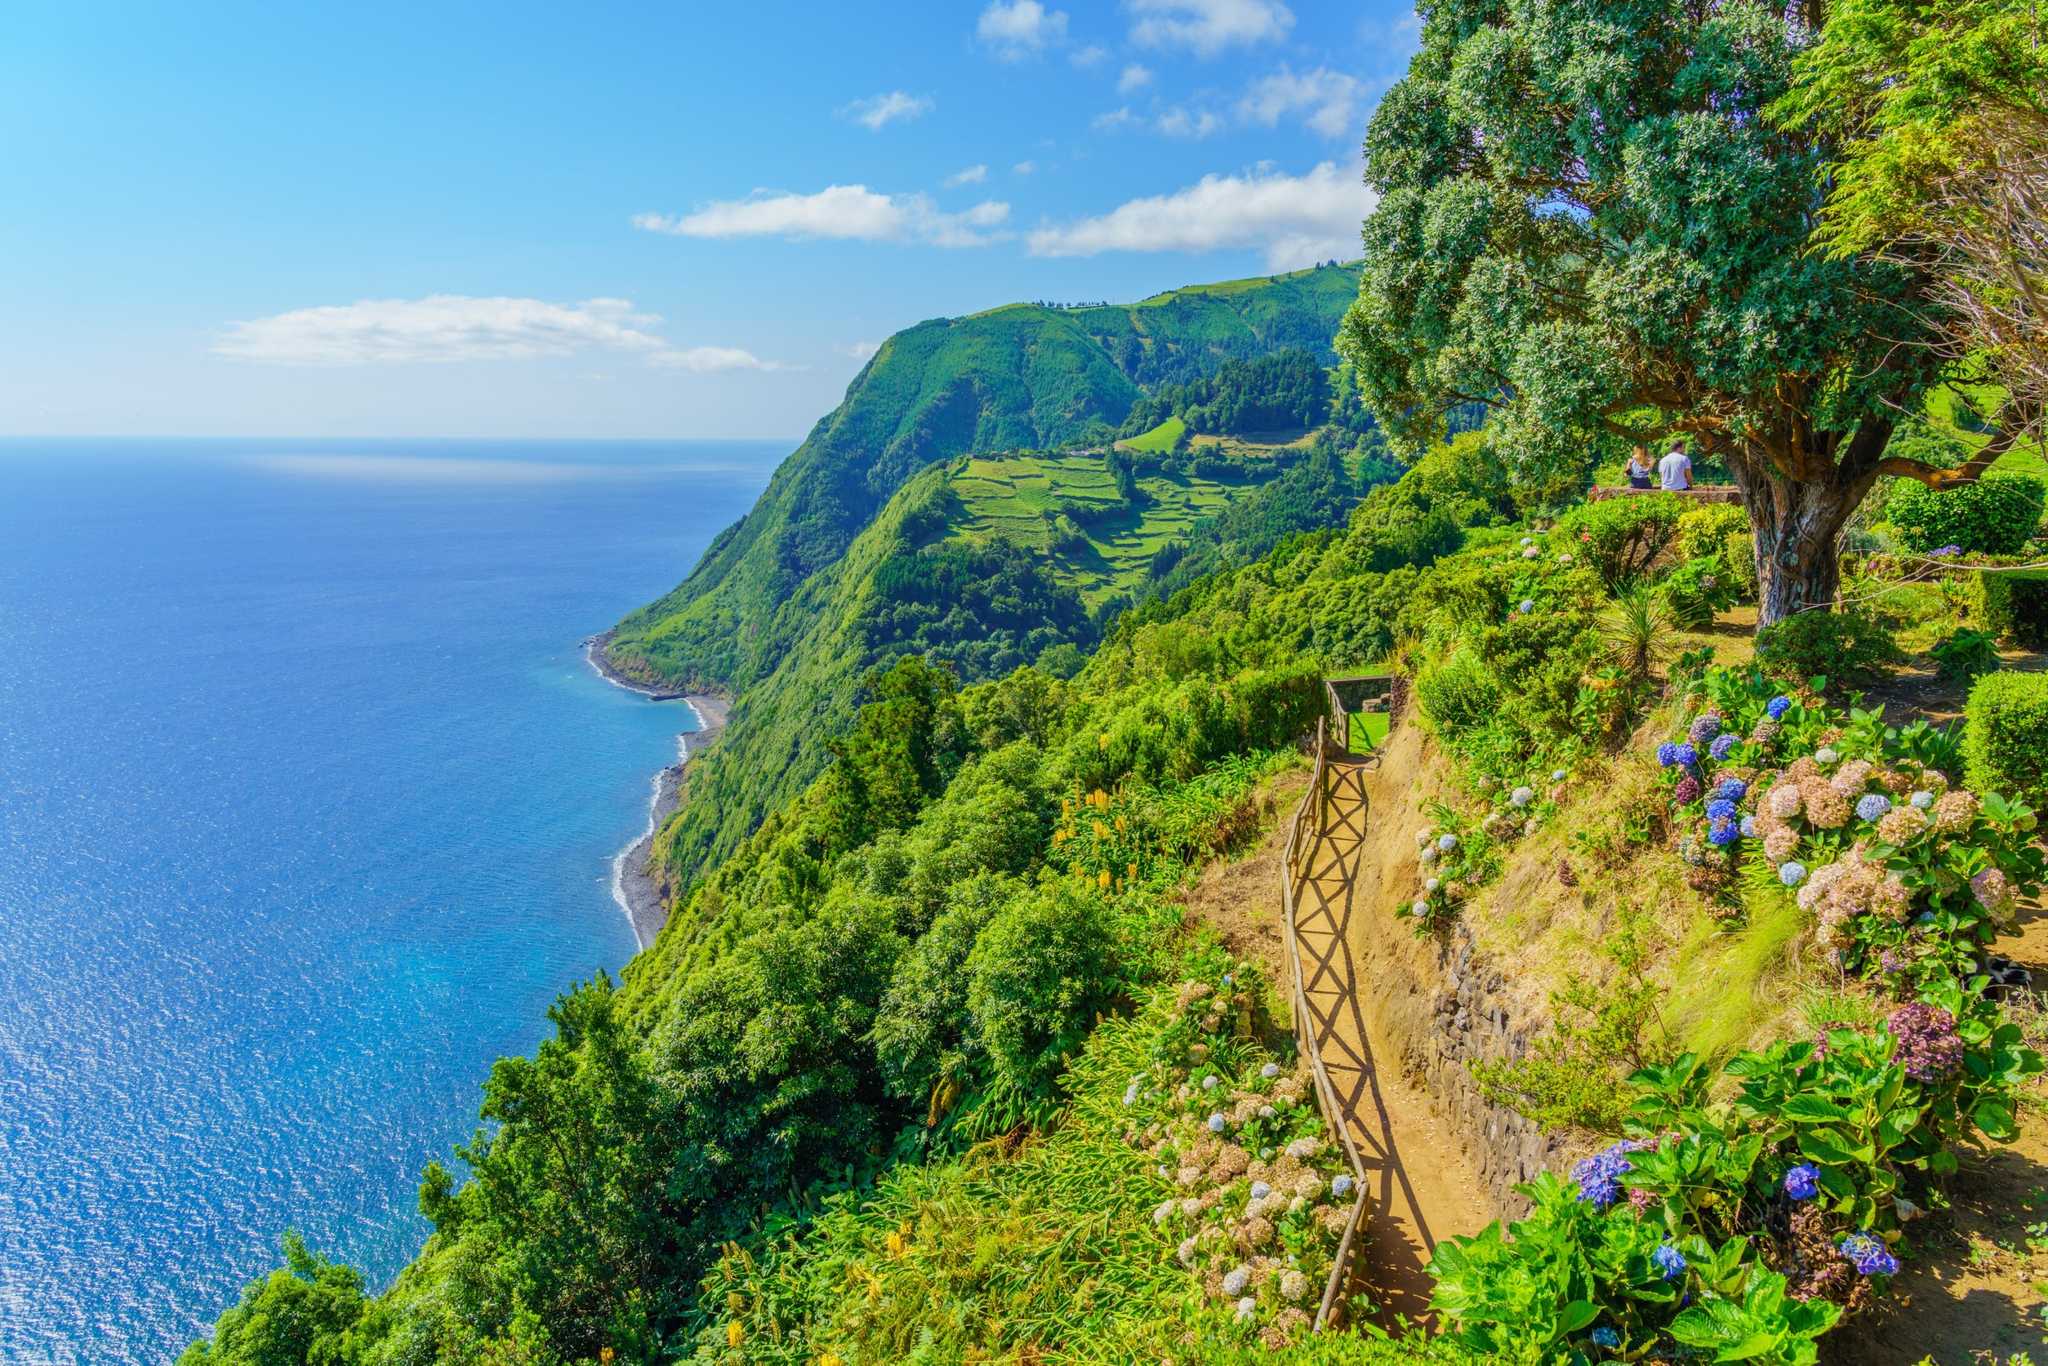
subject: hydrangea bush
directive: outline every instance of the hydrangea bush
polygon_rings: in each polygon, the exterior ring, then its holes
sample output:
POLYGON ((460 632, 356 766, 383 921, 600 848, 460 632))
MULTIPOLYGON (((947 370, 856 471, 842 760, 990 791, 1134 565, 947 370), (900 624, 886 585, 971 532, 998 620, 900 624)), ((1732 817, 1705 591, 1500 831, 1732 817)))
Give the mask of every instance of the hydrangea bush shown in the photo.
POLYGON ((1523 1189, 1535 1206, 1528 1218, 1438 1248, 1436 1305, 1457 1341, 1483 1353, 1540 1344, 1564 1359, 1663 1357, 1677 1347, 1810 1363, 1816 1337, 1881 1293, 1898 1269, 1900 1228, 1938 1200, 1960 1144, 2013 1139, 2018 1090, 2044 1066, 1987 991, 1983 950, 2044 876, 2033 812, 2022 803, 1954 784, 1954 737, 1924 726, 1887 728, 1878 712, 1836 713, 1811 696, 1777 691, 1758 674, 1710 669, 1696 682, 1685 727, 1657 747, 1683 856, 1695 886, 1796 898, 1822 960, 1881 1003, 1870 1025, 1840 1025, 1737 1054, 1717 1070, 1692 1054, 1630 1076, 1631 1105, 1621 1138, 1572 1167, 1569 1181, 1547 1174, 1523 1189))

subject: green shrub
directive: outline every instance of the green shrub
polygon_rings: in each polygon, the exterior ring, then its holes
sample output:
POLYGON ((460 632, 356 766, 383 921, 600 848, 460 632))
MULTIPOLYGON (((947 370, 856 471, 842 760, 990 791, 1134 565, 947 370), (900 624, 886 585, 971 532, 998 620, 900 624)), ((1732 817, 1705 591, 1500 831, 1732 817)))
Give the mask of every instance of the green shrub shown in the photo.
POLYGON ((1936 661, 1939 676, 1948 681, 1966 683, 1998 667, 1999 659, 1995 646, 1995 638, 1988 632, 1962 626, 1933 645, 1930 653, 1936 661))
POLYGON ((1887 670, 1904 662, 1904 656, 1883 624, 1859 610, 1832 612, 1806 611, 1760 630, 1756 638, 1756 660, 1773 676, 1797 685, 1815 677, 1824 677, 1836 688, 1865 687, 1883 678, 1887 670))
POLYGON ((1972 688, 1967 705, 1963 748, 1967 782, 1974 789, 1996 791, 2038 806, 2048 803, 2048 675, 2000 671, 1983 676, 1972 688))
POLYGON ((1559 520, 1557 533, 1579 543, 1577 549, 1612 592, 1641 577, 1675 540, 1684 506, 1679 498, 1656 495, 1636 495, 1580 504, 1559 520))
POLYGON ((1988 633, 2026 648, 2048 648, 2048 575, 1990 571, 1981 571, 1974 576, 1973 588, 1968 605, 1971 617, 1988 633))
POLYGON ((1684 562, 1669 575, 1660 587, 1672 621, 1681 627, 1696 629, 1711 625, 1717 612, 1728 610, 1738 598, 1734 579, 1719 554, 1710 554, 1684 562))
POLYGON ((1968 553, 2017 554, 2039 527, 2044 505, 2044 484, 2031 476, 2000 475, 1941 490, 1930 489, 1916 481, 1900 480, 1887 503, 1887 514, 1904 545, 1911 550, 1922 553, 1953 544, 1968 553))
POLYGON ((1755 602, 1761 589, 1756 564, 1753 532, 1746 530, 1729 534, 1724 538, 1721 553, 1736 582, 1739 602, 1755 602))
POLYGON ((1481 661, 1461 650, 1437 667, 1422 674, 1415 683, 1416 698, 1423 714, 1441 738, 1450 741, 1485 726, 1501 705, 1500 683, 1481 661))
POLYGON ((1732 535, 1749 535, 1751 526, 1747 512, 1739 503, 1705 503, 1686 508, 1678 517, 1675 542, 1676 553, 1683 559, 1695 559, 1721 552, 1732 535))

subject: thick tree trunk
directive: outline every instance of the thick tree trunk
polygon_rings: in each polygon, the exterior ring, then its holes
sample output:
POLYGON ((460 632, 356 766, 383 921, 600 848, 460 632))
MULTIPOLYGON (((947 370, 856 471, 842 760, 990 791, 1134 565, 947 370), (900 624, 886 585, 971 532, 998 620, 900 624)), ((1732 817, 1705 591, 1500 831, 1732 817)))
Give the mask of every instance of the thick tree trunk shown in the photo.
POLYGON ((1760 589, 1758 623, 1760 628, 1807 610, 1830 609, 1840 586, 1839 540, 1842 529, 1873 483, 1874 471, 1847 476, 1833 469, 1817 479, 1792 481, 1759 459, 1729 461, 1752 524, 1760 589))

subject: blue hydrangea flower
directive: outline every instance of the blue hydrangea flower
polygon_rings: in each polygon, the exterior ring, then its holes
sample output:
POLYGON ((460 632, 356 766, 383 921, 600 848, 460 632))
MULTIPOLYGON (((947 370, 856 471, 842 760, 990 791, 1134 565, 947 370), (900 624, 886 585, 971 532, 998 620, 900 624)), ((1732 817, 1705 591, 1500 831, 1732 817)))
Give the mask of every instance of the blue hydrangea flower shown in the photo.
POLYGON ((1837 1245, 1840 1253, 1854 1264, 1858 1272, 1864 1276, 1896 1274, 1900 1266, 1881 1238, 1868 1231, 1861 1231, 1844 1237, 1837 1245))
POLYGON ((1773 720, 1779 720, 1789 708, 1792 700, 1786 695, 1779 695, 1773 697, 1766 705, 1766 713, 1773 720))
POLYGON ((1708 749, 1709 757, 1717 762, 1725 760, 1737 743, 1737 737, 1732 733, 1724 733, 1713 740, 1708 749))
POLYGON ((1784 886, 1795 887, 1801 884, 1806 878, 1808 871, 1804 864, 1792 859, 1780 865, 1778 871, 1779 880, 1784 886))
POLYGON ((1526 615, 1533 613, 1534 605, 1533 599, 1524 598, 1518 605, 1519 612, 1526 615))
POLYGON ((1635 1140, 1624 1140, 1572 1165, 1570 1175, 1579 1188, 1580 1198, 1603 1210, 1622 1196, 1622 1189, 1619 1178, 1633 1168, 1626 1155, 1645 1145, 1635 1140))
POLYGON ((1680 1251, 1668 1242, 1659 1246, 1652 1254, 1651 1260, 1661 1270, 1663 1280, 1670 1280, 1677 1277, 1687 1269, 1687 1261, 1680 1251))
POLYGON ((1687 743, 1682 743, 1676 746, 1675 762, 1681 766, 1688 768, 1694 767, 1698 761, 1698 755, 1694 745, 1687 743))
POLYGON ((1589 1337, 1594 1346, 1608 1350, 1618 1349, 1621 1344, 1620 1334, 1613 1328, 1606 1325, 1601 1325, 1594 1328, 1589 1337))
POLYGON ((1721 780, 1715 790, 1715 796, 1732 802, 1739 802, 1747 795, 1748 787, 1742 780, 1730 777, 1721 780))
POLYGON ((1923 790, 1917 790, 1911 794, 1909 801, 1913 807, 1924 810, 1931 808, 1935 800, 1934 795, 1931 791, 1923 790))
POLYGON ((1712 821, 1722 822, 1735 820, 1737 816, 1737 808, 1734 802, 1718 796, 1706 802, 1705 814, 1712 821))
POLYGON ((1656 755, 1659 764, 1663 767, 1669 767, 1677 764, 1680 746, 1676 743, 1667 741, 1657 746, 1656 755))
POLYGON ((1278 1064, 1274 1062, 1268 1062, 1262 1066, 1260 1073, 1262 1078, 1271 1079, 1277 1077, 1281 1070, 1278 1064))
POLYGON ((1220 1112, 1211 1113, 1206 1125, 1212 1133, 1223 1133, 1227 1123, 1225 1116, 1220 1112))
POLYGON ((1554 783, 1563 782, 1567 776, 1567 770, 1560 768, 1552 771, 1551 779, 1554 783))
POLYGON ((1888 797, 1880 793, 1870 793, 1860 797, 1855 806, 1855 811, 1858 818, 1866 822, 1878 820, 1891 810, 1892 805, 1888 797))
POLYGON ((1525 807, 1533 800, 1534 794, 1532 789, 1526 786, 1518 786, 1510 793, 1510 803, 1517 808, 1525 807))
POLYGON ((1788 1170, 1783 1180, 1783 1190, 1793 1201, 1803 1201, 1813 1198, 1818 1192, 1819 1169, 1811 1163, 1801 1163, 1788 1170))
POLYGON ((1754 815, 1744 814, 1739 824, 1740 833, 1745 838, 1756 838, 1755 823, 1754 815))
POLYGON ((1455 834, 1447 833, 1439 837, 1436 844, 1440 851, 1447 853, 1457 848, 1459 841, 1455 834))
POLYGON ((1710 827, 1708 837, 1710 843, 1717 847, 1725 847, 1735 842, 1740 836, 1740 830, 1732 820, 1715 821, 1710 827))
POLYGON ((1348 1194, 1354 1186, 1354 1178, 1348 1174, 1339 1174, 1332 1179, 1331 1190, 1334 1197, 1340 1198, 1348 1194))

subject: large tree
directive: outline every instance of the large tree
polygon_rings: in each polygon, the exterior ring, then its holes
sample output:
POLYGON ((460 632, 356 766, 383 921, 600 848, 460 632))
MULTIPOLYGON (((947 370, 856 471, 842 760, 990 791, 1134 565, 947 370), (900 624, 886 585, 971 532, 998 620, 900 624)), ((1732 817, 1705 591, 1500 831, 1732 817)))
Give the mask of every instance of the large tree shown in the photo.
POLYGON ((1799 4, 1698 0, 1445 0, 1424 6, 1421 51, 1376 112, 1366 141, 1367 177, 1381 198, 1365 229, 1366 271, 1338 342, 1380 420, 1411 441, 1437 433, 1454 407, 1478 401, 1496 410, 1496 449, 1531 476, 1583 470, 1620 443, 1682 432, 1730 468, 1754 524, 1764 624, 1835 598, 1839 530, 1881 474, 1941 482, 1945 472, 1885 452, 1896 421, 1918 408, 1946 362, 1927 342, 1938 312, 1927 271, 1908 261, 1813 251, 1831 145, 1811 123, 1787 127, 1763 115, 1793 85, 1796 56, 1812 39, 1799 4))

